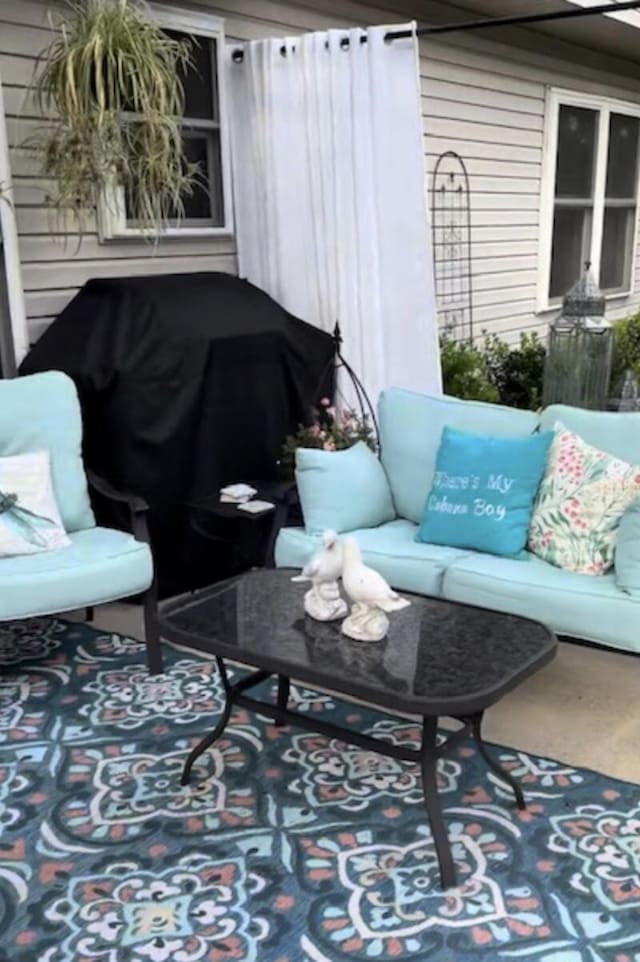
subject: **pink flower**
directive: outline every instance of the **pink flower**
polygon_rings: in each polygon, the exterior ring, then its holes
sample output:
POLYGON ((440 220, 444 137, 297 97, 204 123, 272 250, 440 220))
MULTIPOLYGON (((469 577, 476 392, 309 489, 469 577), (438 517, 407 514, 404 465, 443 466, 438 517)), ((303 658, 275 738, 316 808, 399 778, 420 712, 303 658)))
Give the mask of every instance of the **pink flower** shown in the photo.
POLYGON ((330 407, 331 403, 330 399, 327 397, 323 397, 320 401, 321 406, 326 407, 330 407))
POLYGON ((312 425, 310 429, 310 433, 315 437, 319 436, 319 435, 321 431, 320 425, 316 423, 312 425))
POLYGON ((328 406, 326 411, 327 415, 333 419, 335 419, 336 415, 336 408, 333 406, 328 406))
POLYGON ((335 442, 330 439, 324 442, 323 449, 326 451, 336 451, 335 442))

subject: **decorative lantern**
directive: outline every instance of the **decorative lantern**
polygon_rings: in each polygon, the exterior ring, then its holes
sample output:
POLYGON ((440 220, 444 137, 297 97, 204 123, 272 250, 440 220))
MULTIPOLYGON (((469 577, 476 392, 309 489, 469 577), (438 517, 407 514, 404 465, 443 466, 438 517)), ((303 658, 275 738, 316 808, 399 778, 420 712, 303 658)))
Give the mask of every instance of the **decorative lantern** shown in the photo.
POLYGON ((640 391, 636 377, 634 373, 631 369, 627 369, 625 373, 618 405, 618 410, 624 412, 635 412, 640 411, 640 391))
POLYGON ((578 407, 602 410, 606 409, 611 368, 613 343, 613 329, 605 318, 605 299, 594 280, 587 261, 584 274, 564 297, 562 311, 550 324, 543 384, 543 405, 562 403, 578 407))

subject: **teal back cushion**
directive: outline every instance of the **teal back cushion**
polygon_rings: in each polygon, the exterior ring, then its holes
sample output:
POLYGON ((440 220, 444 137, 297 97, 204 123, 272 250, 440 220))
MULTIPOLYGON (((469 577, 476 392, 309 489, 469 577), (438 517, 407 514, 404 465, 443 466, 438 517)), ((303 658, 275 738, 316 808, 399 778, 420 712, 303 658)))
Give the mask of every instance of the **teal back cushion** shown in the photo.
POLYGON ((463 401, 446 396, 431 396, 393 387, 382 393, 379 404, 379 420, 381 443, 381 457, 389 482, 397 513, 401 517, 419 524, 422 518, 426 497, 432 484, 436 458, 443 428, 447 425, 461 430, 508 437, 524 437, 532 434, 540 424, 536 413, 481 402, 463 401))
POLYGON ((557 421, 578 435, 588 443, 633 465, 640 465, 640 413, 592 411, 559 404, 550 406, 543 411, 541 417, 542 428, 553 429, 557 421))
POLYGON ((10 380, 0 380, 0 457, 44 450, 49 452, 54 492, 65 529, 71 532, 93 527, 95 520, 91 509, 82 459, 82 425, 80 407, 74 383, 68 376, 60 372, 52 371, 10 380))
POLYGON ((364 442, 360 441, 352 447, 343 451, 329 452, 320 449, 298 448, 296 452, 296 480, 307 534, 318 534, 329 528, 337 533, 378 526, 394 519, 395 513, 387 479, 380 461, 364 442))
POLYGON ((635 597, 640 599, 640 499, 626 510, 622 517, 617 531, 614 564, 616 584, 619 589, 635 597))
POLYGON ((458 431, 447 427, 443 431, 437 457, 435 474, 417 537, 418 541, 481 551, 498 555, 518 557, 526 546, 533 505, 545 468, 549 448, 554 432, 545 432, 525 438, 505 438, 458 431))

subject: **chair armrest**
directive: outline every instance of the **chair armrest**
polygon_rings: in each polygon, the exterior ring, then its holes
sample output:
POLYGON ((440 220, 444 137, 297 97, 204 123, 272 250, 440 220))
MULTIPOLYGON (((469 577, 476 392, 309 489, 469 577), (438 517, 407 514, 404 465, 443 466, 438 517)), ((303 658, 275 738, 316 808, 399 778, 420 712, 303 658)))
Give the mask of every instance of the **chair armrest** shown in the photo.
POLYGON ((109 500, 128 505, 132 513, 139 513, 147 511, 149 507, 146 501, 142 498, 129 492, 123 492, 116 489, 108 482, 103 478, 90 471, 86 471, 87 477, 90 488, 109 500))
POLYGON ((123 492, 116 489, 104 479, 90 471, 86 472, 89 487, 106 499, 127 506, 130 514, 132 531, 135 538, 149 545, 151 544, 147 520, 147 513, 150 507, 144 499, 129 492, 123 492))

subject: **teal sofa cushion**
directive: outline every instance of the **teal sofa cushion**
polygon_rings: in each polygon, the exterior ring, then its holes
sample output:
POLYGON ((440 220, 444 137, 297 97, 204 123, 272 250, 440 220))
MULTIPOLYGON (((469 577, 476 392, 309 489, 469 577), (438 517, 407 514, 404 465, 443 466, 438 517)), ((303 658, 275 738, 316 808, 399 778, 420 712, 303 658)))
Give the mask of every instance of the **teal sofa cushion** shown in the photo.
POLYGON ((614 564, 614 569, 617 588, 635 597, 640 599, 640 499, 624 512, 617 531, 614 564))
POLYGON ((640 603, 618 589, 613 572, 596 578, 562 570, 532 555, 528 564, 484 554, 473 554, 457 560, 448 567, 443 579, 443 596, 447 599, 518 615, 542 622, 557 633, 582 638, 632 652, 640 652, 640 603))
POLYGON ((364 442, 360 441, 349 449, 338 451, 327 451, 309 448, 298 448, 296 452, 296 479, 306 530, 311 535, 330 529, 340 533, 367 527, 374 527, 394 519, 395 513, 388 482, 383 468, 378 458, 364 442))
POLYGON ((524 552, 534 501, 545 470, 548 450, 555 433, 550 431, 521 438, 507 438, 460 431, 445 426, 439 447, 433 484, 426 502, 424 515, 417 536, 419 541, 483 551, 498 555, 515 557, 524 552))
POLYGON ((481 402, 463 401, 446 396, 431 396, 396 388, 382 392, 379 404, 379 420, 381 443, 381 459, 387 475, 397 515, 418 524, 422 521, 426 499, 432 485, 438 448, 443 428, 447 426, 461 430, 507 437, 524 437, 532 434, 539 425, 539 417, 534 413, 481 402))
POLYGON ((42 614, 65 611, 102 603, 137 594, 147 589, 152 582, 152 561, 149 547, 129 534, 116 530, 95 527, 70 534, 71 546, 50 552, 0 559, 0 622, 42 614))
POLYGON ((79 403, 74 383, 66 374, 53 371, 10 380, 0 380, 0 457, 45 450, 50 453, 53 488, 65 530, 72 532, 94 527, 95 520, 91 509, 82 459, 82 423, 79 403))
POLYGON ((582 409, 564 405, 551 405, 541 413, 541 428, 553 429, 557 422, 576 433, 588 443, 633 465, 640 465, 640 413, 620 412, 603 412, 582 409))
MULTIPOLYGON (((398 519, 377 528, 355 531, 350 534, 355 537, 361 547, 365 563, 378 570, 395 589, 433 596, 440 595, 444 572, 448 564, 465 555, 459 549, 427 544, 420 544, 415 541, 417 526, 406 520, 398 519)), ((285 528, 280 531, 276 544, 275 557, 277 567, 301 568, 321 545, 321 537, 308 535, 301 528, 285 528)))

